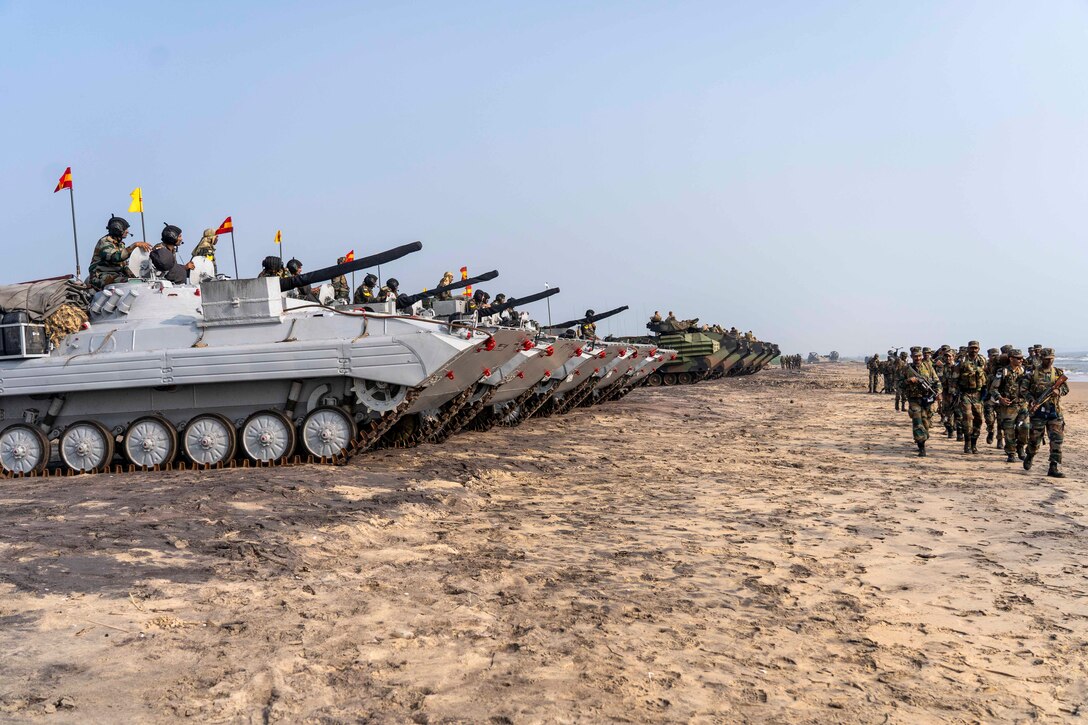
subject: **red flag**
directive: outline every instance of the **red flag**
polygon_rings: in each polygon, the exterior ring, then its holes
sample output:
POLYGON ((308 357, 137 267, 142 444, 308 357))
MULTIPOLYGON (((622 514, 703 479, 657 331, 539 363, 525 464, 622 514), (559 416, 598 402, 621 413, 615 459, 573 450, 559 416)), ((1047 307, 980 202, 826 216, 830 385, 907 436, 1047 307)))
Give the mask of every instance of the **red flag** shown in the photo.
POLYGON ((231 233, 233 230, 232 220, 231 216, 228 216, 216 231, 215 234, 216 236, 227 233, 231 233))
MULTIPOLYGON (((464 280, 468 279, 468 273, 467 266, 460 267, 461 279, 464 280)), ((471 285, 464 287, 463 296, 467 298, 472 296, 472 290, 471 285)))
POLYGON ((71 189, 73 184, 72 179, 71 167, 68 167, 62 175, 54 191, 54 193, 61 191, 63 189, 71 189))
POLYGON ((355 256, 353 249, 347 253, 344 257, 344 263, 355 261, 355 256))

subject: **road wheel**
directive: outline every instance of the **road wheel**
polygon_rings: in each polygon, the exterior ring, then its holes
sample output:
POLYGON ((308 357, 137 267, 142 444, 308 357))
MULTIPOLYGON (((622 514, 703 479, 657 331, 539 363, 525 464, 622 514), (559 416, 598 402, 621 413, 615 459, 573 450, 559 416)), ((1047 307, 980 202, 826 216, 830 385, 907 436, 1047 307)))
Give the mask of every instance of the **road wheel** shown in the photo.
POLYGON ((296 442, 295 430, 289 418, 278 410, 263 410, 250 415, 242 425, 240 437, 240 444, 245 455, 252 460, 262 462, 278 460, 287 456, 294 450, 296 442))
POLYGON ((334 458, 347 450, 356 434, 356 427, 351 417, 338 407, 319 407, 307 414, 300 427, 300 436, 303 449, 308 453, 319 458, 334 458))
POLYGON ((173 462, 178 449, 178 438, 176 430, 170 422, 161 416, 153 415, 140 418, 132 422, 125 433, 122 445, 124 455, 132 464, 147 469, 157 466, 166 466, 173 462))
POLYGON ((59 454, 66 467, 76 472, 87 473, 102 470, 109 465, 113 458, 115 450, 113 435, 102 425, 95 421, 79 421, 68 426, 60 437, 59 444, 59 454))
POLYGON ((39 429, 26 424, 17 424, 0 431, 0 469, 9 474, 36 474, 44 471, 48 462, 50 451, 49 441, 39 429))
POLYGON ((182 451, 188 459, 194 463, 202 465, 215 465, 229 461, 234 458, 237 448, 237 434, 234 426, 226 417, 216 414, 202 414, 190 420, 181 436, 182 451))

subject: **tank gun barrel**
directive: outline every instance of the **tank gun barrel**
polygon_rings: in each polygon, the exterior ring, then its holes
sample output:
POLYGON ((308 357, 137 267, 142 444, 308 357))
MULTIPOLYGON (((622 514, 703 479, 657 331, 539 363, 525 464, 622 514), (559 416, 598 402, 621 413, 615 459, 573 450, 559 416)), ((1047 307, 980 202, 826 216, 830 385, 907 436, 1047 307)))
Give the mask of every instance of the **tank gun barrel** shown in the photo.
POLYGON ((403 294, 399 295, 397 299, 397 304, 398 308, 405 308, 410 307, 416 302, 432 297, 436 296, 445 292, 463 288, 476 283, 489 281, 495 279, 499 274, 496 270, 492 270, 471 278, 457 281, 447 285, 439 286, 433 289, 411 295, 403 294))
POLYGON ((289 277, 280 281, 281 293, 323 282, 328 281, 338 276, 387 263, 423 249, 421 242, 417 241, 352 261, 289 277))
POLYGON ((560 292, 560 288, 554 287, 537 293, 518 298, 510 298, 505 302, 495 305, 491 305, 489 309, 490 314, 499 314, 516 306, 520 306, 544 299, 560 292))
POLYGON ((615 309, 585 317, 579 318, 561 323, 543 326, 546 329, 566 328, 582 324, 594 322, 613 316, 629 309, 629 306, 624 305, 615 309))

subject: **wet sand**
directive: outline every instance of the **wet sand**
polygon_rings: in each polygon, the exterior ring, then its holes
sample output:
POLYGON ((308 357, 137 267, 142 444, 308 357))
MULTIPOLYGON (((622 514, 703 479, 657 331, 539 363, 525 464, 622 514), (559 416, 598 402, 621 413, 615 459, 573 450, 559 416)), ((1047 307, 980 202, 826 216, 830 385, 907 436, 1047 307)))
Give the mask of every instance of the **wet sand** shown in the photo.
POLYGON ((883 722, 1068 721, 1088 712, 1088 524, 1084 435, 1088 392, 1082 384, 1067 407, 1066 480, 1006 464, 996 449, 964 457, 953 440, 935 439, 929 459, 916 459, 906 416, 893 412, 891 396, 866 394, 862 366, 828 364, 682 388, 638 391, 619 403, 417 449, 373 454, 347 466, 3 482, 0 502, 0 719, 57 721, 357 721, 528 721, 883 722))

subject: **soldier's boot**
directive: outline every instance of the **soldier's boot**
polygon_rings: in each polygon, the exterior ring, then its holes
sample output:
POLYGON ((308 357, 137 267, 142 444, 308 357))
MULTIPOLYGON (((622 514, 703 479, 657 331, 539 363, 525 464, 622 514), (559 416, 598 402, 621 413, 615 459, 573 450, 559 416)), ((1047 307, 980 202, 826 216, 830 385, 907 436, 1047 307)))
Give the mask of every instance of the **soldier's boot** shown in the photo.
POLYGON ((964 444, 963 451, 964 454, 969 454, 971 451, 971 438, 964 436, 963 439, 964 444))
POLYGON ((1061 471, 1059 467, 1059 463, 1051 460, 1049 467, 1047 475, 1050 477, 1060 478, 1064 478, 1065 474, 1061 471))
POLYGON ((957 427, 956 432, 956 441, 964 441, 965 435, 964 437, 964 432, 962 427, 957 427))
POLYGON ((972 435, 970 446, 970 451, 973 455, 978 453, 977 447, 977 443, 979 438, 979 434, 972 435))
POLYGON ((1013 463, 1017 461, 1017 455, 1013 452, 1009 451, 1006 455, 1007 455, 1006 462, 1009 463, 1013 463))
POLYGON ((1025 456, 1023 460, 1023 466, 1025 470, 1030 470, 1032 466, 1033 460, 1035 454, 1035 450, 1029 445, 1026 451, 1025 456))
POLYGON ((918 457, 926 457, 927 453, 926 454, 925 441, 917 441, 918 453, 918 457))
POLYGON ((953 438, 953 428, 951 423, 945 423, 946 434, 947 438, 953 438))
POLYGON ((894 403, 895 411, 900 411, 900 406, 899 401, 897 398, 894 403))
POLYGON ((1001 449, 1005 449, 1005 440, 1004 436, 1003 431, 999 430, 996 436, 996 448, 1001 449))
POLYGON ((991 429, 987 431, 986 443, 991 445, 994 441, 994 431, 991 429))
POLYGON ((1022 462, 1026 457, 1025 448, 1023 444, 1018 444, 1016 447, 1017 456, 1022 462))

